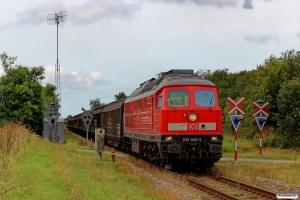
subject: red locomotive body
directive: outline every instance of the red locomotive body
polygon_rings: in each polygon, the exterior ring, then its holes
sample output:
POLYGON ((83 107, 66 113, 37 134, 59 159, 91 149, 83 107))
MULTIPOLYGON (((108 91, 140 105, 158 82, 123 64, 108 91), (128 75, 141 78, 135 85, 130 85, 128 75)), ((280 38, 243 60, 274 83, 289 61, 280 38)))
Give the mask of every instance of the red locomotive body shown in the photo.
POLYGON ((195 75, 192 70, 171 70, 168 72, 162 73, 158 79, 151 79, 140 85, 125 101, 124 124, 124 149, 129 152, 134 152, 143 156, 151 161, 157 162, 167 167, 182 164, 194 165, 201 168, 210 167, 221 158, 222 152, 222 111, 219 107, 217 88, 214 84, 195 75))

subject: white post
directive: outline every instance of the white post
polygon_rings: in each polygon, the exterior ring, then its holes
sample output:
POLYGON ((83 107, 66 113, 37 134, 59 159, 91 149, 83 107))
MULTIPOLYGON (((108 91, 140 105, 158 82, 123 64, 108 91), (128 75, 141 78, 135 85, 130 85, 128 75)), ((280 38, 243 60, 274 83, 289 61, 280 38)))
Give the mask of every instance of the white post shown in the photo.
MULTIPOLYGON (((259 137, 260 145, 259 150, 261 156, 262 154, 262 131, 263 130, 259 130, 259 137)), ((260 116, 262 116, 262 113, 260 113, 260 116)), ((260 129, 260 127, 258 128, 260 129)))
MULTIPOLYGON (((238 155, 238 132, 234 130, 234 140, 235 138, 234 147, 235 151, 234 156, 234 162, 237 163, 238 155)), ((237 114, 237 110, 235 110, 235 114, 237 114)))

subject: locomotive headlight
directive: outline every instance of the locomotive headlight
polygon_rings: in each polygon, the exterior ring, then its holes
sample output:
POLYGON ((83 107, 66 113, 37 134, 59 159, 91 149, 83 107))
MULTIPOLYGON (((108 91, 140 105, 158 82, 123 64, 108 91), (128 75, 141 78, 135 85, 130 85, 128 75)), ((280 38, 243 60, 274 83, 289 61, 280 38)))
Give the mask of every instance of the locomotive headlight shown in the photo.
POLYGON ((217 139, 217 137, 216 136, 212 136, 211 140, 214 141, 218 140, 217 139))
POLYGON ((189 116, 189 120, 191 121, 195 121, 197 119, 197 115, 194 113, 190 113, 189 116))
POLYGON ((171 136, 162 136, 161 140, 162 138, 162 141, 172 141, 173 139, 173 137, 171 136))
POLYGON ((166 141, 172 141, 173 137, 171 136, 166 136, 166 141))
POLYGON ((213 136, 211 137, 211 141, 222 141, 223 140, 223 136, 219 135, 220 136, 213 136))

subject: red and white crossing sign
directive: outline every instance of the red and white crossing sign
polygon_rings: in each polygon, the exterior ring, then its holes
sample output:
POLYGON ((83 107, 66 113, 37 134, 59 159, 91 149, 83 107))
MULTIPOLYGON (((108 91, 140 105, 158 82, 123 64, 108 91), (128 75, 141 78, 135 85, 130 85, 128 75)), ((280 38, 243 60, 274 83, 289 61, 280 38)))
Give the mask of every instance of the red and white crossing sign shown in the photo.
POLYGON ((253 102, 253 106, 257 109, 252 113, 253 115, 254 116, 255 116, 260 113, 263 113, 267 116, 269 116, 269 112, 267 110, 266 112, 266 108, 270 105, 268 102, 261 106, 255 102, 253 102))
POLYGON ((232 113, 234 110, 238 110, 239 111, 243 114, 245 113, 245 109, 241 107, 241 105, 245 100, 245 98, 243 97, 237 102, 236 102, 229 97, 228 97, 227 101, 232 105, 230 109, 227 110, 228 114, 232 113))

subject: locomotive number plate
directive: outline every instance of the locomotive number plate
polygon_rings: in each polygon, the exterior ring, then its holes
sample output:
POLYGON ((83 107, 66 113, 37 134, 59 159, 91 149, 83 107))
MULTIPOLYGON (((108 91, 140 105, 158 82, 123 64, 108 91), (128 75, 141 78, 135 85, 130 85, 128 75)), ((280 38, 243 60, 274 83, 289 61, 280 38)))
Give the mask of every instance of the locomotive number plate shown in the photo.
POLYGON ((181 141, 186 142, 200 142, 201 140, 201 138, 182 138, 183 140, 181 141))

